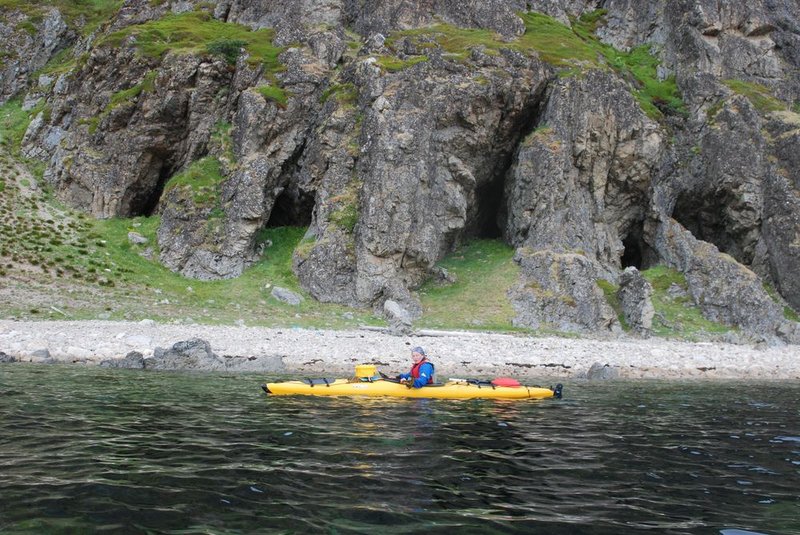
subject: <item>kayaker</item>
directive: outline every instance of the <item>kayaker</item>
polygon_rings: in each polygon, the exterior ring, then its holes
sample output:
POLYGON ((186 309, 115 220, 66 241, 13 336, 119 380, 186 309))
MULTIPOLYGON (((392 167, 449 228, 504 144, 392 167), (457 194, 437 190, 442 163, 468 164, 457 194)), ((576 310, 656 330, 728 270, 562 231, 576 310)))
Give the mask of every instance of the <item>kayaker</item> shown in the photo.
POLYGON ((420 388, 426 385, 434 382, 434 366, 431 362, 427 360, 427 354, 421 346, 417 346, 412 349, 412 355, 413 364, 409 373, 401 374, 398 377, 401 381, 409 383, 409 387, 420 388))

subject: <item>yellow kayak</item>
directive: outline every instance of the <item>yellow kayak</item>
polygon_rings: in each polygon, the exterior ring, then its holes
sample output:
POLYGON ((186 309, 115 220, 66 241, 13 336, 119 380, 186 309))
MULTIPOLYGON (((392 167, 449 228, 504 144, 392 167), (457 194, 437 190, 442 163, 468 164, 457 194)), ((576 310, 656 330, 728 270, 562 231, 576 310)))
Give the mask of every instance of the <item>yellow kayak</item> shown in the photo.
POLYGON ((418 388, 411 388, 395 380, 379 376, 359 376, 357 367, 357 376, 351 379, 331 379, 323 378, 285 381, 261 384, 265 393, 272 395, 348 396, 381 396, 411 398, 472 399, 541 399, 561 396, 562 385, 551 388, 521 385, 517 386, 496 386, 487 381, 460 379, 452 379, 445 383, 438 383, 418 388))

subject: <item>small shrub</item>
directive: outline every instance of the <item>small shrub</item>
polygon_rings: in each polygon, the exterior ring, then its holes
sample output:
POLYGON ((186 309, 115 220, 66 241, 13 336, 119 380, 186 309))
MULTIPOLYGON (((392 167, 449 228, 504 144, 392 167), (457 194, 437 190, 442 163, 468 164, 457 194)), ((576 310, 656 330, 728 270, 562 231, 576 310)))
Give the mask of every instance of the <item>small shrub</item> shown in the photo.
POLYGON ((247 45, 247 41, 239 39, 220 39, 206 44, 206 49, 210 54, 224 57, 229 64, 235 64, 242 50, 247 45))

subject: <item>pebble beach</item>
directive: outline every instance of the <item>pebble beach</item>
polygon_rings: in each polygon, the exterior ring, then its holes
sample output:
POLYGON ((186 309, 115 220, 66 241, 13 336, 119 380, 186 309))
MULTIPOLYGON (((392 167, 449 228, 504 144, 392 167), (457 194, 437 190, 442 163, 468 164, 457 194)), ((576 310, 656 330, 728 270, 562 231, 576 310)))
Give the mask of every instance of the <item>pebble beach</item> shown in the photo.
POLYGON ((392 374, 407 370, 410 365, 410 347, 423 346, 436 366, 438 378, 510 376, 526 378, 561 379, 590 377, 600 370, 606 378, 637 379, 719 379, 800 380, 800 348, 794 346, 770 347, 704 342, 695 343, 669 340, 630 338, 602 340, 465 332, 426 332, 398 335, 366 329, 342 331, 289 328, 159 324, 150 320, 137 322, 89 321, 35 322, 0 320, 0 351, 22 362, 62 363, 94 366, 107 359, 122 358, 134 350, 149 358, 157 348, 169 348, 177 342, 197 338, 207 341, 215 354, 221 357, 244 357, 254 363, 247 371, 257 371, 260 359, 281 363, 278 371, 286 375, 350 375, 358 363, 376 363, 381 371, 392 374))

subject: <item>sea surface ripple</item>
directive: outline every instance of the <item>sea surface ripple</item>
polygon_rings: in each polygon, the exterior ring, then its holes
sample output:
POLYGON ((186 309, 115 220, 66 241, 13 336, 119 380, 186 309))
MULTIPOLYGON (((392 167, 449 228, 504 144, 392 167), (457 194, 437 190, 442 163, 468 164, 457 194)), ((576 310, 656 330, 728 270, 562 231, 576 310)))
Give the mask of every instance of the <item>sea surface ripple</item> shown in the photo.
POLYGON ((614 382, 566 384, 564 400, 524 401, 466 401, 359 398, 265 397, 257 386, 267 378, 256 375, 169 373, 13 364, 0 367, 0 532, 4 533, 421 533, 640 533, 701 534, 740 530, 771 534, 800 534, 800 385, 785 383, 614 382))

